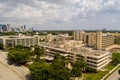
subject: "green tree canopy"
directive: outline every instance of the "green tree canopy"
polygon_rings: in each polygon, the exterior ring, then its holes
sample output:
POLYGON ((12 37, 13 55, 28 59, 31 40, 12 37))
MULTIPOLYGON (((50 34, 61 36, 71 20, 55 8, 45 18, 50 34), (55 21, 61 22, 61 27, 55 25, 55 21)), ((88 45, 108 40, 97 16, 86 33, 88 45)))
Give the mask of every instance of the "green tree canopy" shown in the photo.
POLYGON ((27 52, 20 51, 12 50, 8 53, 8 58, 15 63, 22 64, 26 63, 29 59, 29 56, 27 52))
POLYGON ((73 65, 73 67, 71 72, 72 76, 77 77, 78 77, 82 75, 81 62, 76 61, 73 65))
POLYGON ((112 53, 112 61, 114 65, 115 63, 115 65, 120 63, 120 53, 112 53))
POLYGON ((57 60, 53 61, 51 64, 47 64, 49 63, 43 61, 41 62, 37 62, 36 64, 36 62, 29 67, 31 74, 32 76, 33 74, 34 79, 37 80, 70 80, 70 70, 63 65, 61 61, 57 60))
POLYGON ((66 57, 59 55, 61 54, 55 53, 54 54, 54 61, 52 62, 59 61, 60 61, 63 66, 66 66, 64 65, 68 64, 68 59, 67 61, 66 57))
POLYGON ((23 64, 30 60, 30 56, 33 55, 33 52, 30 52, 30 48, 28 47, 26 47, 18 45, 16 46, 14 47, 16 48, 12 48, 9 52, 8 55, 8 59, 15 63, 19 64, 23 64))
POLYGON ((30 71, 32 76, 33 76, 34 80, 50 80, 50 74, 48 64, 47 64, 44 62, 41 63, 37 62, 29 66, 30 71))
POLYGON ((57 62, 57 60, 53 62, 50 66, 51 78, 54 80, 70 80, 70 70, 62 64, 62 62, 58 60, 57 62))
POLYGON ((120 73, 120 68, 118 71, 119 75, 120 73))
POLYGON ((81 76, 82 75, 82 71, 81 68, 79 68, 73 67, 71 72, 72 76, 77 77, 81 76))
POLYGON ((3 49, 3 44, 0 43, 0 49, 3 49))
POLYGON ((43 55, 44 53, 44 48, 40 47, 35 47, 34 53, 39 57, 43 55))
POLYGON ((87 66, 86 63, 82 60, 78 61, 76 61, 73 65, 72 72, 71 70, 72 76, 78 77, 82 75, 82 71, 86 71, 85 70, 87 66))

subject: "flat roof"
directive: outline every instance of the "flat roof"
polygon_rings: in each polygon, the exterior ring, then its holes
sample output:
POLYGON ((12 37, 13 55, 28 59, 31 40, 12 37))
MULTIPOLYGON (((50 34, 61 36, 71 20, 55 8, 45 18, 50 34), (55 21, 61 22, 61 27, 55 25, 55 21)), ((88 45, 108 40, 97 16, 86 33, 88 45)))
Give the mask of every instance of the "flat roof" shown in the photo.
POLYGON ((33 36, 0 36, 0 38, 5 39, 14 39, 19 38, 17 39, 22 38, 33 38, 33 36))
POLYGON ((62 42, 64 43, 58 44, 54 43, 56 44, 52 43, 48 43, 44 44, 43 48, 44 47, 45 47, 56 50, 61 51, 68 53, 81 54, 79 55, 87 56, 96 57, 100 57, 104 55, 106 53, 108 53, 108 51, 95 50, 91 50, 93 49, 91 48, 80 46, 78 45, 80 44, 76 45, 78 44, 75 45, 71 43, 70 45, 66 45, 66 43, 62 42), (59 46, 62 45, 61 47, 59 46))

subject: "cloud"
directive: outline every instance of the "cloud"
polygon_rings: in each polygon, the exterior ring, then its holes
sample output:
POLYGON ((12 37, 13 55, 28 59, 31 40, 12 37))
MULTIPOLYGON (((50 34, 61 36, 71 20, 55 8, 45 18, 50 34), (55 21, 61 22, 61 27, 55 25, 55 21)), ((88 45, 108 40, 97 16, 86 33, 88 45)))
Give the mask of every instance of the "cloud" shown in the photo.
MULTIPOLYGON (((4 23, 10 22, 12 24, 16 24, 15 22, 17 22, 17 24, 22 24, 30 25, 30 27, 33 27, 33 25, 38 26, 35 28, 38 28, 40 26, 47 26, 45 27, 54 26, 64 26, 68 28, 68 29, 73 27, 72 26, 75 24, 75 20, 77 23, 76 26, 78 26, 82 24, 85 24, 88 21, 92 19, 96 19, 102 17, 104 18, 106 14, 113 14, 112 16, 116 16, 114 14, 120 14, 120 0, 0 0, 0 14, 1 16, 0 21, 4 23), (81 23, 83 20, 85 23, 81 23), (81 22, 77 22, 79 21, 81 21, 81 22), (49 25, 46 25, 47 24, 49 25)), ((117 17, 115 17, 115 19, 112 18, 114 17, 111 17, 111 21, 119 18, 117 17)), ((95 23, 96 22, 92 22, 90 23, 95 23)), ((94 26, 94 24, 93 25, 90 26, 94 26)))

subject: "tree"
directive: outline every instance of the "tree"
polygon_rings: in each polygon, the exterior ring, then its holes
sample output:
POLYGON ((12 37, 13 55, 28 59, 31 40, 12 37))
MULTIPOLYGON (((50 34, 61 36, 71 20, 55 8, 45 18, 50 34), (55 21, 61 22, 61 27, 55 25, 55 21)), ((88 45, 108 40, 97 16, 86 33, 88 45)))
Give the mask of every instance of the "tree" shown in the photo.
POLYGON ((55 53, 54 54, 54 61, 60 61, 63 66, 66 66, 64 65, 68 64, 68 59, 67 61, 66 57, 59 55, 61 54, 55 53))
POLYGON ((120 68, 118 71, 119 75, 120 73, 120 68))
POLYGON ((72 71, 71 72, 72 76, 77 77, 81 76, 82 75, 82 71, 81 68, 79 68, 73 67, 72 71))
POLYGON ((42 48, 36 47, 35 48, 34 52, 37 56, 38 57, 42 56, 44 53, 44 48, 40 47, 42 48))
POLYGON ((115 63, 115 65, 120 63, 120 53, 112 53, 112 61, 114 65, 115 63))
POLYGON ((0 49, 3 49, 3 44, 0 43, 0 49))
POLYGON ((30 58, 33 54, 34 53, 30 52, 30 48, 28 47, 23 46, 19 45, 16 46, 9 51, 8 55, 8 59, 14 63, 21 64, 25 64, 28 60, 29 62, 30 58))
POLYGON ((19 48, 19 50, 24 49, 24 46, 18 45, 16 45, 14 49, 18 50, 19 48))
POLYGON ((80 66, 82 71, 84 72, 85 71, 87 66, 86 62, 82 61, 81 62, 81 66, 80 66))
POLYGON ((9 60, 10 60, 15 63, 20 64, 24 64, 29 60, 29 56, 27 52, 20 51, 12 50, 8 53, 8 56, 9 60))
POLYGON ((30 51, 31 48, 29 47, 18 45, 13 48, 14 50, 25 51, 30 51))
MULTIPOLYGON (((67 59, 63 56, 60 55, 56 53, 55 55, 54 53, 54 58, 55 58, 52 62, 51 64, 50 62, 50 64, 44 61, 37 58, 35 60, 34 64, 33 64, 29 66, 30 72, 34 79, 35 80, 70 80, 71 72, 66 66, 67 62, 67 59)), ((37 54, 40 49, 37 48, 36 51, 37 54)))
POLYGON ((34 64, 30 65, 29 70, 30 68, 30 72, 34 79, 35 80, 70 80, 70 70, 63 65, 62 66, 62 62, 58 60, 53 61, 51 64, 46 63, 48 62, 43 61, 35 62, 34 64))
POLYGON ((78 77, 78 80, 81 75, 82 75, 82 71, 85 71, 87 65, 86 64, 84 61, 85 60, 79 60, 81 61, 76 61, 73 65, 72 71, 71 72, 72 76, 77 77, 78 77))
POLYGON ((50 66, 51 79, 54 80, 70 80, 70 70, 62 64, 62 62, 58 60, 54 61, 50 66))
POLYGON ((78 77, 82 75, 81 62, 76 61, 73 65, 73 67, 71 72, 72 76, 77 77, 78 77))
POLYGON ((40 62, 37 62, 29 66, 29 68, 30 72, 33 77, 34 80, 50 80, 50 74, 48 65, 44 62, 38 63, 40 62))

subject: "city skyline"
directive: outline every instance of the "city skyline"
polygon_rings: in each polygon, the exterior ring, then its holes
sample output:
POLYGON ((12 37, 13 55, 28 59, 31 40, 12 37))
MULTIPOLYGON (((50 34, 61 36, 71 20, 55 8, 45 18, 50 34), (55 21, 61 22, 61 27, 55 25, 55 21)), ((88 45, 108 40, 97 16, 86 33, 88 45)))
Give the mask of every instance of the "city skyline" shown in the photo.
POLYGON ((1 14, 0 23, 3 24, 10 24, 11 26, 15 26, 15 27, 19 25, 24 24, 29 28, 33 27, 36 30, 69 30, 86 29, 90 29, 94 30, 101 29, 105 28, 109 30, 120 30, 119 26, 120 26, 119 22, 120 18, 120 0, 10 0, 0 0, 0 16, 1 14))

